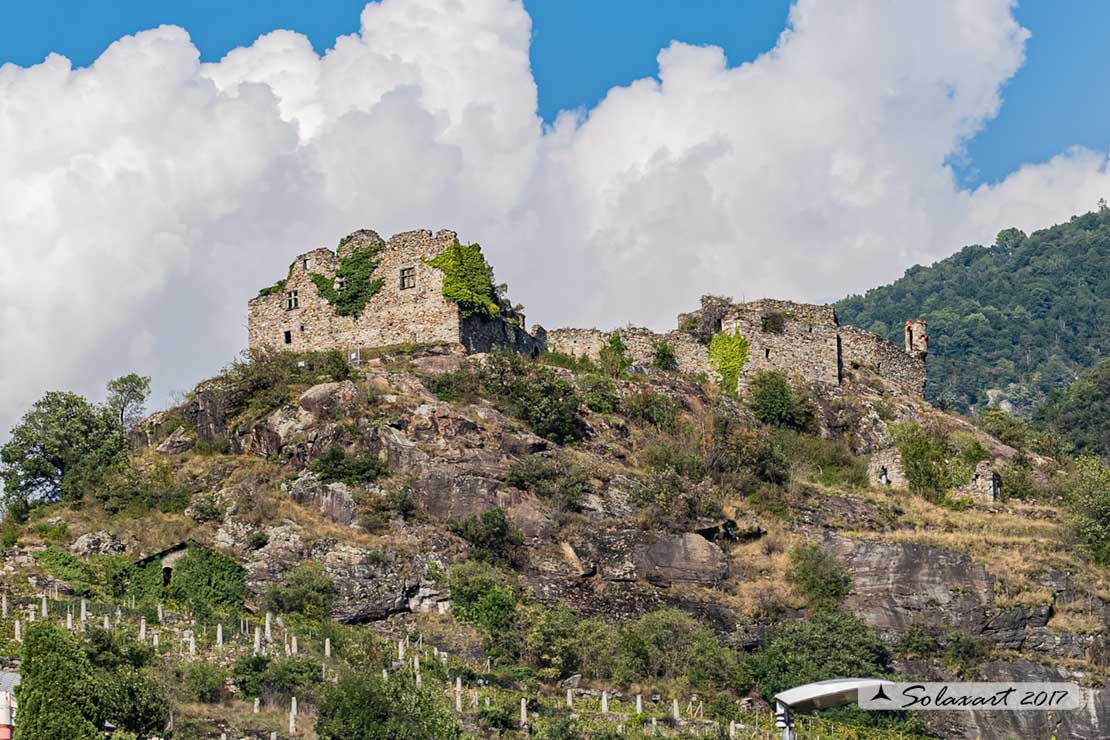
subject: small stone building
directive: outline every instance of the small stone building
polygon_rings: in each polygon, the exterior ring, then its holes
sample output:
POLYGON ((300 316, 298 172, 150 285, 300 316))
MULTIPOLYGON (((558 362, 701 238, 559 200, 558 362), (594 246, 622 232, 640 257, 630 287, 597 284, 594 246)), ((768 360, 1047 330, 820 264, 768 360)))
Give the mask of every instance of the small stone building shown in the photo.
POLYGON ((900 454, 896 448, 887 448, 876 452, 871 455, 868 466, 868 479, 873 486, 888 487, 899 489, 908 489, 908 482, 903 469, 900 454))
POLYGON ((977 465, 968 483, 961 487, 957 492, 983 503, 992 503, 1000 500, 1002 492, 1002 481, 1001 476, 994 467, 991 461, 981 461, 977 465))
POLYGON ((248 329, 250 350, 269 349, 298 351, 353 350, 407 344, 454 344, 469 352, 485 352, 498 345, 536 355, 543 349, 542 334, 538 337, 525 331, 523 315, 492 319, 479 316, 463 317, 458 305, 443 296, 443 272, 428 263, 458 241, 456 232, 419 230, 396 234, 387 241, 371 230, 358 230, 342 240, 336 252, 323 247, 296 256, 285 279, 266 289, 248 303, 248 329), (375 249, 373 279, 382 281, 378 290, 355 315, 341 315, 321 292, 318 283, 328 286, 337 294, 350 287, 337 272, 343 258, 363 249, 375 249))

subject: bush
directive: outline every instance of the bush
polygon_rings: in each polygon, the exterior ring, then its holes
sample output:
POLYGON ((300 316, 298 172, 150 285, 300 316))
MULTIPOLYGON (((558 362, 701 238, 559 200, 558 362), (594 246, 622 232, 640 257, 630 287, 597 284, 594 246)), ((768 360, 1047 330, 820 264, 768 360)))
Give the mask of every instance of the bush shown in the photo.
POLYGON ((323 566, 317 562, 308 561, 299 564, 284 574, 280 583, 272 585, 266 593, 263 602, 267 610, 277 613, 299 613, 314 619, 325 619, 336 596, 336 588, 333 580, 324 570, 323 566))
POLYGON ((785 374, 771 371, 760 371, 754 375, 749 384, 747 405, 757 421, 780 428, 804 432, 814 431, 815 417, 810 401, 803 394, 792 389, 785 374))
POLYGON ((808 621, 785 623, 778 628, 766 646, 752 661, 752 674, 766 699, 771 700, 775 694, 794 686, 821 680, 850 676, 883 677, 890 673, 890 654, 879 635, 854 616, 836 610, 822 610, 808 621))
POLYGON ((273 660, 266 669, 261 680, 261 689, 263 694, 285 698, 294 695, 311 699, 316 695, 320 683, 323 679, 321 665, 315 660, 306 656, 295 656, 273 660))
POLYGON ((516 707, 505 703, 499 702, 479 707, 478 719, 479 725, 489 730, 502 731, 511 730, 515 728, 516 707))
POLYGON ((490 563, 514 563, 518 555, 518 549, 523 543, 521 532, 511 525, 502 509, 495 508, 460 520, 456 519, 448 522, 447 527, 451 532, 467 541, 470 545, 470 556, 474 559, 490 563))
POLYGON ((847 441, 826 439, 818 436, 810 436, 787 430, 779 430, 773 436, 774 444, 784 458, 793 462, 795 468, 805 469, 815 482, 828 487, 866 488, 869 484, 866 462, 853 454, 847 441))
POLYGON ((664 341, 659 341, 654 344, 653 351, 653 358, 652 363, 654 367, 666 371, 673 371, 678 369, 678 364, 676 355, 673 346, 664 341))
POLYGON ((621 377, 632 363, 625 353, 626 347, 619 331, 612 331, 599 352, 598 364, 602 372, 612 377, 621 377))
POLYGON ((620 400, 613 380, 609 377, 596 373, 590 373, 581 378, 579 382, 585 404, 591 410, 598 413, 614 413, 619 408, 620 400))
POLYGON ((506 479, 509 484, 531 492, 541 498, 553 502, 560 510, 573 511, 580 510, 585 496, 591 489, 589 478, 585 472, 575 466, 536 455, 530 455, 513 462, 508 469, 506 479))
POLYGON ((203 661, 197 661, 189 664, 185 667, 183 675, 183 685, 191 698, 202 703, 214 703, 219 701, 226 674, 221 668, 203 661))
POLYGON ((356 674, 343 676, 338 683, 326 689, 324 697, 319 707, 315 730, 320 740, 460 740, 463 736, 462 730, 435 690, 427 687, 418 688, 412 685, 399 674, 386 681, 376 674, 356 674))
POLYGON ((576 619, 567 607, 563 605, 550 609, 538 604, 518 607, 517 619, 523 630, 523 653, 529 664, 539 669, 539 676, 544 679, 553 680, 569 675, 577 670, 579 658, 579 646, 576 639, 575 630, 576 619))
POLYGON ((263 681, 265 674, 271 663, 271 658, 265 655, 248 653, 240 656, 234 664, 231 675, 236 684, 245 697, 257 697, 261 695, 263 681))
POLYGON ((427 261, 429 265, 438 269, 443 273, 443 297, 458 304, 462 317, 479 316, 496 319, 500 314, 500 303, 492 278, 492 269, 486 261, 478 244, 465 245, 457 243, 450 246, 439 255, 427 261))
POLYGON ((1028 426, 1025 421, 1014 415, 1005 411, 997 406, 992 406, 979 413, 976 420, 982 429, 1003 443, 1020 450, 1025 447, 1029 431, 1028 426))
POLYGON ((450 573, 449 584, 451 595, 452 612, 460 620, 474 625, 487 632, 508 631, 514 623, 518 598, 516 589, 506 575, 489 565, 479 561, 466 561, 453 567, 450 573))
POLYGON ((623 683, 683 678, 692 688, 725 688, 742 693, 750 687, 746 664, 742 657, 730 649, 723 647, 711 630, 702 626, 690 615, 675 609, 661 609, 647 614, 635 621, 622 626, 620 632, 617 663, 615 672, 617 680, 623 683))
POLYGON ((368 451, 361 451, 349 455, 342 447, 333 446, 323 455, 309 464, 308 469, 318 474, 323 483, 341 482, 350 485, 358 485, 374 481, 388 473, 388 468, 376 455, 368 451))
POLYGON ((834 557, 826 553, 815 544, 808 543, 797 546, 790 554, 791 565, 786 579, 803 594, 811 607, 824 607, 837 605, 847 596, 852 586, 852 578, 846 568, 834 557))
POLYGON ((921 427, 913 423, 894 425, 891 429, 911 491, 920 494, 933 501, 940 501, 948 484, 947 465, 945 448, 921 427))
POLYGON ((672 432, 677 429, 678 414, 681 410, 681 405, 675 400, 667 396, 646 391, 642 391, 632 395, 625 400, 625 408, 630 417, 639 421, 650 424, 662 430, 672 432))

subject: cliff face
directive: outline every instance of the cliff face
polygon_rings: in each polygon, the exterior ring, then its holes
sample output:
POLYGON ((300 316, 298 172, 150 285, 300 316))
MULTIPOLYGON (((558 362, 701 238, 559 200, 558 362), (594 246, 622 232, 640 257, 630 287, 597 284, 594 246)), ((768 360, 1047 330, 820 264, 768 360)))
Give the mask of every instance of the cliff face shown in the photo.
MULTIPOLYGON (((908 396, 898 394, 864 368, 850 369, 840 386, 811 388, 812 434, 776 432, 754 421, 744 404, 684 375, 637 364, 610 385, 590 374, 557 367, 546 371, 583 393, 572 444, 552 441, 567 432, 538 434, 536 408, 522 408, 463 385, 471 360, 444 350, 374 357, 345 380, 324 382, 302 377, 268 401, 233 377, 202 384, 182 407, 151 416, 135 434, 137 467, 164 469, 194 497, 211 497, 220 513, 211 521, 166 517, 134 520, 65 513, 73 537, 104 529, 134 555, 159 549, 187 536, 231 555, 246 567, 248 588, 257 595, 304 559, 318 561, 339 589, 331 617, 390 630, 423 614, 449 611, 450 592, 442 575, 477 549, 450 525, 499 508, 518 532, 511 565, 539 604, 568 606, 577 616, 627 621, 665 605, 691 613, 737 650, 757 651, 777 625, 808 617, 805 598, 787 582, 788 552, 803 542, 814 542, 848 568, 852 585, 842 605, 879 631, 899 656, 897 667, 914 677, 1011 678, 1025 680, 1068 674, 1096 684, 1110 668, 1104 628, 1110 620, 1105 575, 1077 561, 1054 506, 1012 501, 942 506, 867 478, 865 456, 892 449, 891 423, 913 421, 978 436, 994 460, 1005 460, 1013 450, 908 396), (899 648, 912 633, 944 634, 954 628, 977 641, 979 658, 956 669, 941 651, 921 655, 899 648), (368 482, 325 480, 320 461, 338 450, 374 459, 383 469, 368 482), (745 461, 721 463, 725 429, 745 461)), ((1036 712, 930 717, 937 729, 953 736, 1107 737, 1110 690, 1092 689, 1097 709, 1050 721, 1036 712)))

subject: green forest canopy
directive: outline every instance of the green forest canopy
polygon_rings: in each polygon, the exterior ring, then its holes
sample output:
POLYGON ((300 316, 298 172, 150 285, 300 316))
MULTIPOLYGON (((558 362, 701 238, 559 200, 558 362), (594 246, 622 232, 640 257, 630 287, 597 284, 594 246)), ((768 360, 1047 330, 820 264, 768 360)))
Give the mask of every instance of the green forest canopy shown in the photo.
POLYGON ((835 305, 840 321, 886 336, 901 347, 904 320, 925 317, 930 330, 927 397, 963 411, 988 404, 987 389, 1001 389, 1021 412, 1027 413, 1052 390, 1063 386, 1107 354, 1110 336, 1110 210, 1104 207, 1028 236, 1014 228, 1000 232, 993 246, 972 245, 929 267, 913 266, 895 283, 845 298, 835 305))

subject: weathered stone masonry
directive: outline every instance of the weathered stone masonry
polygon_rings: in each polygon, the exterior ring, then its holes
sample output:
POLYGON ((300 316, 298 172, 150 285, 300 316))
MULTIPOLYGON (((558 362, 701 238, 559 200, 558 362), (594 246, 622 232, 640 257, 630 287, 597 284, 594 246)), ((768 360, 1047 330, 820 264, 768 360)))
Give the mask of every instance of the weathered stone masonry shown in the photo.
MULTIPOLYGON (((764 299, 748 303, 731 305, 725 310, 715 331, 737 331, 750 341, 750 355, 740 377, 741 388, 758 370, 784 371, 799 382, 839 385, 847 371, 865 367, 916 398, 924 396, 926 341, 923 322, 914 322, 917 333, 912 350, 902 351, 884 338, 853 327, 840 326, 833 307, 764 299)), ((709 363, 707 347, 696 338, 693 332, 682 329, 661 334, 643 328, 627 327, 619 330, 628 356, 640 364, 651 364, 657 343, 665 342, 674 348, 680 371, 688 373, 704 372, 715 380, 718 376, 709 363)), ((546 333, 547 349, 595 359, 612 333, 589 329, 557 329, 546 333)), ((696 323, 699 312, 679 316, 679 327, 691 326, 696 323)))
POLYGON ((395 234, 387 243, 375 231, 360 230, 343 239, 336 254, 324 247, 299 255, 291 265, 284 286, 270 294, 257 296, 248 303, 249 346, 252 350, 266 348, 296 351, 349 350, 412 343, 457 345, 469 352, 486 352, 494 346, 505 346, 534 355, 542 350, 542 341, 506 320, 475 317, 462 318, 458 305, 443 298, 443 273, 426 263, 457 242, 457 233, 445 229, 434 234, 426 229, 395 234), (381 247, 374 276, 383 279, 383 286, 358 315, 341 316, 319 292, 309 274, 314 273, 335 281, 339 260, 357 249, 381 247))

